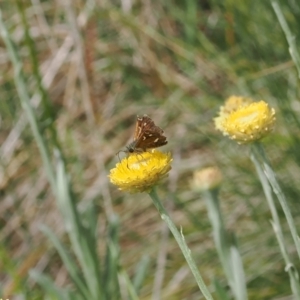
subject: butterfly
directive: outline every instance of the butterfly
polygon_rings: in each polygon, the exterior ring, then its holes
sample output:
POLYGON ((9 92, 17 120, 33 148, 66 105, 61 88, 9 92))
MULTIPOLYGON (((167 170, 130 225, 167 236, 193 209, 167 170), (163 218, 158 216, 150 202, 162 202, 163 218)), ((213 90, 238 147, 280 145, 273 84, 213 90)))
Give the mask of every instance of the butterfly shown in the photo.
POLYGON ((160 147, 167 144, 167 138, 163 135, 164 131, 160 127, 156 126, 153 120, 149 116, 145 115, 141 117, 137 116, 133 142, 129 144, 126 148, 126 152, 130 153, 139 152, 137 153, 144 152, 148 149, 160 147))

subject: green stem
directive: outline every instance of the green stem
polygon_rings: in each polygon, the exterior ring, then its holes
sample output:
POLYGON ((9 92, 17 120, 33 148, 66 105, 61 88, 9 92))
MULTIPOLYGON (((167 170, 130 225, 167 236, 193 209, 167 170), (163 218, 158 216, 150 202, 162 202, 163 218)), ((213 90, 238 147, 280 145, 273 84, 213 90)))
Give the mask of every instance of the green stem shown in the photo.
POLYGON ((256 170, 257 173, 261 183, 272 217, 272 223, 282 254, 284 259, 286 263, 290 263, 290 262, 287 251, 285 245, 286 244, 284 238, 282 229, 279 217, 277 211, 271 188, 267 178, 264 173, 262 168, 259 162, 256 151, 252 151, 250 157, 255 166, 256 170))
POLYGON ((0 9, 0 32, 5 43, 11 60, 14 68, 14 72, 15 82, 21 103, 23 108, 26 113, 33 132, 34 137, 36 141, 40 151, 47 175, 53 191, 56 195, 56 187, 54 171, 51 163, 50 154, 45 140, 44 139, 37 120, 33 109, 30 104, 29 97, 22 68, 22 64, 8 32, 6 28, 2 18, 2 13, 0 9))
POLYGON ((165 221, 173 235, 179 246, 190 268, 199 287, 201 291, 205 298, 211 300, 213 299, 199 272, 195 262, 191 254, 191 252, 186 243, 183 234, 179 232, 175 225, 169 216, 166 210, 160 200, 157 194, 155 189, 153 188, 149 194, 162 219, 165 221))
POLYGON ((293 61, 295 64, 298 72, 298 76, 300 79, 300 56, 298 52, 298 48, 296 42, 296 38, 294 34, 293 36, 284 16, 277 0, 272 0, 271 3, 278 19, 282 29, 286 37, 289 47, 289 51, 293 61))
MULTIPOLYGON (((269 206, 271 213, 272 217, 272 221, 271 223, 278 242, 280 247, 281 252, 285 262, 286 266, 285 270, 288 272, 290 279, 291 284, 291 288, 296 299, 300 299, 300 294, 299 277, 297 271, 292 263, 285 245, 286 245, 280 221, 275 204, 273 197, 271 188, 267 174, 263 167, 259 161, 259 156, 258 158, 259 153, 262 153, 263 149, 260 145, 254 144, 251 155, 251 159, 254 164, 261 183, 269 206)), ((263 164, 266 160, 265 156, 263 153, 263 164)))
POLYGON ((213 230, 213 235, 217 250, 226 275, 230 286, 232 286, 232 270, 230 266, 230 263, 228 259, 229 255, 229 251, 228 236, 224 224, 223 217, 220 210, 220 207, 217 195, 217 189, 212 191, 205 191, 204 196, 208 212, 208 214, 213 230))
POLYGON ((31 36, 27 18, 26 17, 25 12, 26 10, 24 6, 23 0, 17 0, 16 2, 19 13, 21 17, 22 23, 22 27, 24 28, 25 40, 29 51, 29 55, 32 65, 33 76, 36 80, 38 93, 41 99, 43 106, 43 118, 51 122, 46 128, 50 132, 52 140, 56 148, 61 149, 58 140, 57 133, 53 125, 55 121, 54 111, 48 94, 43 84, 42 79, 39 68, 38 55, 35 45, 34 41, 31 36))
POLYGON ((281 188, 274 172, 269 162, 268 161, 264 151, 264 149, 261 144, 254 144, 262 160, 262 161, 264 172, 273 190, 273 191, 277 197, 282 208, 288 223, 296 248, 299 257, 300 259, 300 242, 295 223, 288 205, 284 194, 281 188))
POLYGON ((125 281, 128 292, 130 296, 129 300, 139 300, 139 298, 136 292, 135 288, 132 283, 128 275, 125 270, 121 269, 119 272, 119 277, 123 277, 121 278, 125 281))
POLYGON ((208 212, 208 214, 213 230, 213 235, 219 257, 221 261, 224 271, 233 294, 235 299, 239 300, 243 300, 247 299, 247 294, 245 277, 242 262, 239 251, 237 247, 231 240, 227 231, 226 231, 220 206, 218 195, 218 189, 214 189, 205 191, 204 194, 208 212))
POLYGON ((38 54, 35 47, 35 44, 30 34, 30 30, 29 28, 28 21, 25 14, 26 9, 25 8, 24 1, 20 0, 17 0, 16 3, 22 22, 22 27, 24 28, 25 40, 26 43, 28 47, 30 60, 31 60, 32 66, 33 75, 37 81, 37 85, 38 91, 41 97, 42 103, 43 101, 44 108, 47 113, 46 117, 51 119, 51 122, 54 122, 53 117, 53 111, 49 97, 42 83, 42 77, 39 70, 38 54))

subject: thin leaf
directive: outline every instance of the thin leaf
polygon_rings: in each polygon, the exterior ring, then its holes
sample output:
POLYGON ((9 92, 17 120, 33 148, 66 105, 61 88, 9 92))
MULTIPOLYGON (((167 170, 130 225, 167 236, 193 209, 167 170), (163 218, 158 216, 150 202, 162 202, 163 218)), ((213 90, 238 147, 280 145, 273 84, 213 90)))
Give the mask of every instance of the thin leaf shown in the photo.
POLYGON ((76 262, 71 259, 70 255, 63 245, 52 231, 51 229, 46 226, 42 226, 41 230, 51 241, 57 250, 64 264, 64 265, 68 271, 69 275, 73 281, 77 288, 79 293, 83 295, 85 299, 89 299, 90 295, 87 289, 87 287, 84 283, 82 279, 79 275, 79 271, 77 267, 76 266, 76 262))

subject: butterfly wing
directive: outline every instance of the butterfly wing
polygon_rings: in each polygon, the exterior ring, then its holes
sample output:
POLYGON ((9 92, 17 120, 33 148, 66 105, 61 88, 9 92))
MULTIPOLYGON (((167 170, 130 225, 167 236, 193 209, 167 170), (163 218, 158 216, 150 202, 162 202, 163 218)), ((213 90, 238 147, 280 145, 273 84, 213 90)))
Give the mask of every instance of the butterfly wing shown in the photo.
POLYGON ((134 141, 135 141, 139 140, 145 131, 151 131, 152 128, 157 127, 154 123, 152 119, 146 115, 142 116, 144 117, 137 117, 136 126, 134 136, 134 141))
POLYGON ((151 148, 155 148, 160 147, 167 144, 167 139, 163 134, 163 132, 159 127, 160 131, 159 133, 152 131, 145 131, 142 136, 140 140, 136 143, 136 148, 140 148, 144 149, 151 148))
POLYGON ((152 119, 150 118, 146 115, 142 116, 144 117, 138 117, 137 120, 134 138, 135 146, 135 148, 141 149, 154 148, 162 146, 166 144, 167 144, 167 138, 163 135, 163 131, 160 127, 156 126, 152 119))
POLYGON ((136 124, 135 128, 133 141, 135 142, 135 141, 139 140, 140 137, 143 129, 143 118, 145 117, 137 117, 136 124))

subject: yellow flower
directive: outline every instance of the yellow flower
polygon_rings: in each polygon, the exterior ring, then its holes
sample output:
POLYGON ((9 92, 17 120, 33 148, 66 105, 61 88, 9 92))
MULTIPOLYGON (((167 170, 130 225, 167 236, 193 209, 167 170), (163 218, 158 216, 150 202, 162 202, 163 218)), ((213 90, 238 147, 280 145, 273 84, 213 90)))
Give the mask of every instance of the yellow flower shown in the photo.
POLYGON ((150 192, 153 186, 157 184, 160 180, 167 176, 168 172, 171 170, 171 166, 172 158, 171 153, 163 153, 156 150, 152 150, 151 152, 135 153, 131 154, 129 157, 123 158, 121 162, 117 164, 115 168, 111 169, 109 177, 111 182, 119 187, 120 190, 126 191, 131 193, 146 192, 150 192))
POLYGON ((225 118, 230 114, 240 108, 244 106, 248 105, 254 101, 250 98, 239 96, 230 96, 230 97, 226 99, 224 106, 220 106, 219 116, 215 118, 214 117, 215 126, 217 130, 223 131, 222 123, 224 119, 225 118))
POLYGON ((258 102, 254 102, 247 105, 243 106, 224 117, 220 120, 219 125, 220 129, 224 135, 228 135, 231 139, 235 140, 239 143, 247 143, 259 140, 269 134, 273 129, 275 121, 275 112, 274 108, 270 108, 268 104, 262 100, 258 102))
POLYGON ((196 190, 200 190, 201 191, 214 189, 218 187, 221 183, 223 179, 222 174, 218 168, 216 167, 208 167, 201 170, 199 170, 195 171, 193 175, 193 179, 191 183, 191 187, 196 190))

